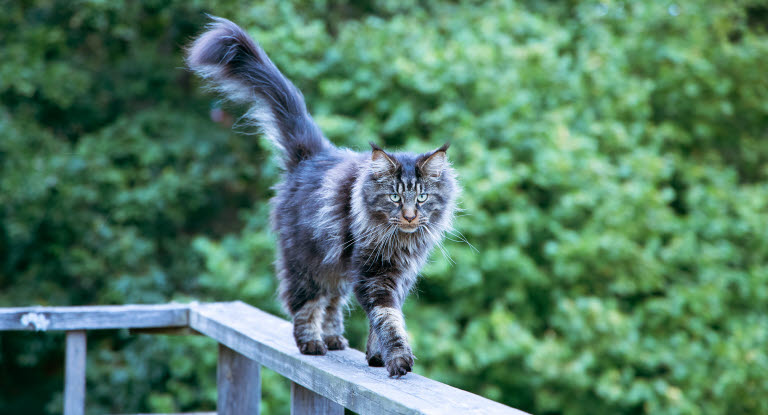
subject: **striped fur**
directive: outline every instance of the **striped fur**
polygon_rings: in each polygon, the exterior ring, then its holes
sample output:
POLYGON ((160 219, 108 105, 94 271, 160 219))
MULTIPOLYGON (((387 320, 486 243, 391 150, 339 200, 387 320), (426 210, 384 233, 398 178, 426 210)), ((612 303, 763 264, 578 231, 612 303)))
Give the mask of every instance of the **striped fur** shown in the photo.
POLYGON ((214 23, 189 48, 187 60, 190 68, 208 81, 212 87, 233 101, 249 103, 253 106, 247 114, 278 149, 285 169, 271 202, 271 220, 279 242, 276 269, 280 284, 280 297, 293 319, 295 340, 301 352, 307 354, 324 354, 327 350, 344 349, 348 343, 344 337, 343 310, 352 291, 369 317, 370 331, 366 355, 370 366, 387 366, 390 376, 402 376, 412 369, 413 361, 401 308, 430 252, 451 226, 459 189, 455 174, 446 157, 447 145, 425 154, 390 153, 372 144, 372 151, 361 153, 335 147, 323 136, 307 111, 301 93, 279 71, 255 42, 233 23, 214 17, 214 23))

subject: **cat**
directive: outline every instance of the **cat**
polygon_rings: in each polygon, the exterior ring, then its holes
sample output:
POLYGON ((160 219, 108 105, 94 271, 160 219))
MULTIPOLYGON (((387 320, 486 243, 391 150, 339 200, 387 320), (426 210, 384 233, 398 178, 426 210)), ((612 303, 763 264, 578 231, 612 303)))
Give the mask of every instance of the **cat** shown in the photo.
POLYGON ((240 27, 226 19, 214 17, 204 33, 195 39, 187 50, 186 62, 189 68, 207 81, 211 87, 232 101, 252 105, 245 117, 255 123, 278 150, 283 172, 271 202, 271 221, 278 240, 276 269, 280 284, 280 298, 293 320, 295 342, 302 354, 323 355, 329 350, 340 350, 349 346, 344 334, 343 310, 352 291, 369 318, 369 333, 366 350, 366 360, 370 366, 385 366, 390 377, 401 377, 411 371, 414 361, 401 308, 430 252, 451 226, 460 189, 455 172, 447 158, 448 144, 424 154, 389 152, 372 143, 370 152, 357 152, 334 146, 322 133, 308 112, 302 94, 278 69, 259 46, 240 27))

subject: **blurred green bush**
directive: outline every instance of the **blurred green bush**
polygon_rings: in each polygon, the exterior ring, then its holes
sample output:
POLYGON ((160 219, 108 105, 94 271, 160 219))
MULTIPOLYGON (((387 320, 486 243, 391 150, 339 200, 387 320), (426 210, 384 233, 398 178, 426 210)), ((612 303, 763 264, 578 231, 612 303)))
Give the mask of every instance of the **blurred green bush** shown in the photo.
MULTIPOLYGON (((211 122, 208 113, 213 100, 182 67, 181 48, 206 23, 204 12, 231 18, 251 31, 283 71, 302 89, 319 124, 335 143, 361 149, 370 140, 420 152, 451 140, 451 156, 464 185, 463 212, 455 227, 478 251, 454 235, 444 244, 455 265, 436 252, 405 309, 420 373, 537 414, 651 413, 658 414, 768 414, 768 117, 768 6, 762 1, 489 1, 485 2, 317 1, 145 1, 124 2, 43 0, 2 2, 0 18, 0 306, 143 303, 240 299, 279 314, 271 265, 275 247, 265 203, 279 174, 265 142, 211 122)), ((121 331, 89 334, 88 412, 190 411, 215 408, 215 346, 210 339, 134 336, 121 331)), ((45 414, 61 411, 62 335, 5 332, 0 335, 0 413, 45 414)), ((264 377, 264 413, 287 413, 288 384, 270 371, 264 377)), ((365 318, 355 309, 349 322, 352 345, 363 346, 365 318)))

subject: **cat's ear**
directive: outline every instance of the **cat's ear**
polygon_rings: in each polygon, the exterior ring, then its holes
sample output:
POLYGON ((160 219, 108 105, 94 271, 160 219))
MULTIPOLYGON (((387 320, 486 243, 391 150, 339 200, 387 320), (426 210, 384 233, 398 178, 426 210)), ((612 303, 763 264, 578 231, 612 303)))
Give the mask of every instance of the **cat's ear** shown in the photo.
POLYGON ((371 141, 370 144, 372 148, 371 163, 372 171, 376 177, 381 177, 387 174, 390 174, 396 171, 399 166, 396 160, 395 160, 381 148, 371 141))
POLYGON ((417 163, 419 170, 423 176, 435 179, 439 178, 443 172, 449 165, 446 152, 450 144, 447 143, 430 153, 425 154, 420 157, 417 163))

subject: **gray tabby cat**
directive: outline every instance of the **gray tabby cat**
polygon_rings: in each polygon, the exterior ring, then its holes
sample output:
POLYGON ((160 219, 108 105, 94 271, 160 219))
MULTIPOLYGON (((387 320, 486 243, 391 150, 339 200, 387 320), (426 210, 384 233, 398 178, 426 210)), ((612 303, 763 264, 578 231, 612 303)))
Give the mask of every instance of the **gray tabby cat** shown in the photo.
POLYGON ((293 317, 295 341, 302 354, 323 355, 328 350, 343 350, 349 343, 343 336, 343 309, 351 290, 367 314, 370 324, 366 355, 369 366, 386 366, 390 376, 400 377, 411 371, 414 361, 408 341, 401 307, 430 251, 450 227, 459 190, 455 174, 446 157, 447 144, 426 154, 390 153, 373 144, 371 153, 359 153, 336 147, 325 138, 307 111, 302 94, 276 67, 261 48, 239 27, 226 19, 214 18, 208 30, 196 39, 188 50, 187 65, 232 101, 253 105, 246 116, 257 124, 265 135, 279 150, 284 172, 271 203, 271 218, 279 243, 276 265, 282 302, 293 317))

